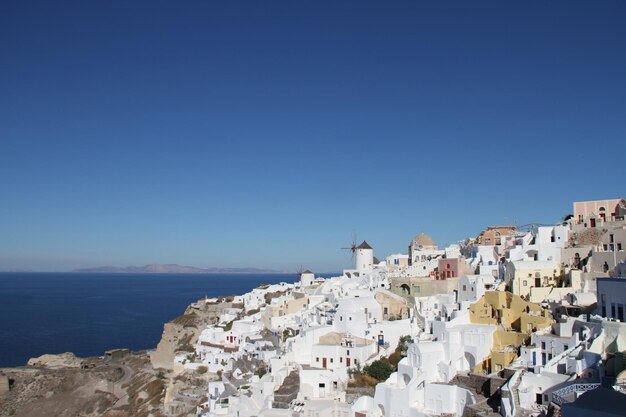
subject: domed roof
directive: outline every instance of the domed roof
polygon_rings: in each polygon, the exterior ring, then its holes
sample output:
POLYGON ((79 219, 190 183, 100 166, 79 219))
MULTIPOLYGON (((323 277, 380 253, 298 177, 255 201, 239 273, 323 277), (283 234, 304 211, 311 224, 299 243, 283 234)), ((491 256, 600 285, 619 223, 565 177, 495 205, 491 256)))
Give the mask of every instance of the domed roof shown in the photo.
POLYGON ((421 234, 415 237, 413 241, 413 246, 422 247, 437 247, 436 243, 434 241, 429 235, 422 233, 421 234))

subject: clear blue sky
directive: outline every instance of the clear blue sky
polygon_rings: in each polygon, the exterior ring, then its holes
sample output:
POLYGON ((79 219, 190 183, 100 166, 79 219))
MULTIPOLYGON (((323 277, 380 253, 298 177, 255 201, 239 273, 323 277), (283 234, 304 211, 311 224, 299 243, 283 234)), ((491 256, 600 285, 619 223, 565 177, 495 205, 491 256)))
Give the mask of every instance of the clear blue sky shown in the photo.
POLYGON ((118 1, 35 2, 3 1, 0 7, 0 269, 68 270, 76 267, 161 263, 233 267, 252 266, 293 270, 300 264, 320 272, 349 267, 350 255, 339 249, 350 242, 353 229, 373 246, 378 256, 404 251, 413 235, 427 231, 441 246, 475 234, 489 224, 541 222, 552 223, 571 212, 571 201, 625 196, 626 106, 626 1, 501 2, 259 1, 138 2, 118 1))

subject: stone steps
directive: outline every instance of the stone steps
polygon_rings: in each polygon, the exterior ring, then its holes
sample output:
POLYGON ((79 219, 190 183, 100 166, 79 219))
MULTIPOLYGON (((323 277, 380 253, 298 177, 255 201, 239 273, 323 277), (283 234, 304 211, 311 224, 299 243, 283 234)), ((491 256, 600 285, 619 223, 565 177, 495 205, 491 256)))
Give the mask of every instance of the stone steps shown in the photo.
POLYGON ((282 384, 277 391, 274 392, 273 408, 282 409, 288 409, 290 404, 292 400, 296 399, 300 386, 300 379, 298 371, 292 371, 285 379, 282 384))

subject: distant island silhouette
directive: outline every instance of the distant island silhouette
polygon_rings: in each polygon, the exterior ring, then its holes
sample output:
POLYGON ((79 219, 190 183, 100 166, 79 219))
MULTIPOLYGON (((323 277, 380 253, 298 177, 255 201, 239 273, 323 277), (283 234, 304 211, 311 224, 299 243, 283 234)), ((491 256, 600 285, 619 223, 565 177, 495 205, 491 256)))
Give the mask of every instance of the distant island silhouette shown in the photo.
POLYGON ((142 266, 131 266, 125 267, 103 266, 92 268, 85 268, 75 269, 70 272, 79 272, 86 273, 90 272, 113 273, 221 273, 225 274, 248 273, 286 273, 286 271, 248 267, 244 268, 222 268, 218 267, 200 268, 175 264, 149 264, 142 266))

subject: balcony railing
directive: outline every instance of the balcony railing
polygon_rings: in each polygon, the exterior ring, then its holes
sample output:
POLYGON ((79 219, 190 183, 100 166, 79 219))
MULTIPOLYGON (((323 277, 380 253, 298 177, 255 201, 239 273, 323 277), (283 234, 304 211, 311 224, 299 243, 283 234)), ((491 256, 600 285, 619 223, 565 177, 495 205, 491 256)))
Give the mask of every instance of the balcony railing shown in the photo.
POLYGON ((579 395, 583 393, 600 387, 601 383, 575 383, 555 391, 552 394, 552 402, 560 407, 565 403, 573 402, 579 395), (569 395, 573 393, 573 396, 569 395))

